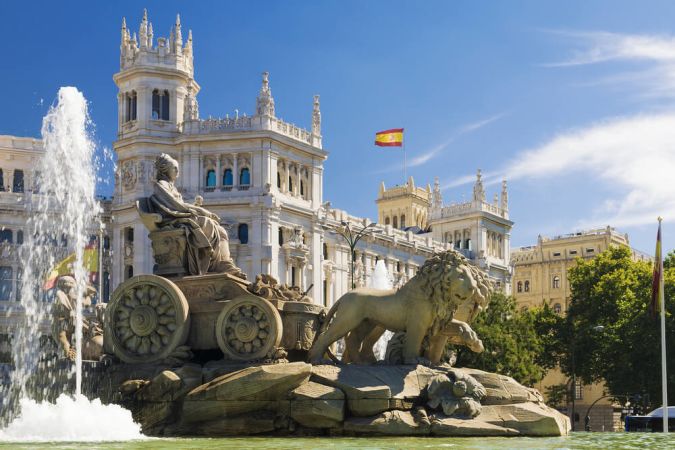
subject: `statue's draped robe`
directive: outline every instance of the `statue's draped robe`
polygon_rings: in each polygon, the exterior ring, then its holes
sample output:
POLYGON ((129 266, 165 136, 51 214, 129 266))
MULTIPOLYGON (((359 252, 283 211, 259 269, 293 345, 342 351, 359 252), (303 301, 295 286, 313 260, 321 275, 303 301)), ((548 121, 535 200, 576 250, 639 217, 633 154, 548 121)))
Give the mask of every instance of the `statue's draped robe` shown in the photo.
POLYGON ((242 276, 241 272, 233 263, 230 257, 227 232, 216 220, 200 212, 205 211, 184 202, 181 195, 172 182, 164 180, 154 181, 154 194, 149 198, 153 210, 161 216, 160 228, 181 228, 185 230, 187 243, 186 248, 187 270, 190 275, 199 275, 209 272, 224 272, 242 276))

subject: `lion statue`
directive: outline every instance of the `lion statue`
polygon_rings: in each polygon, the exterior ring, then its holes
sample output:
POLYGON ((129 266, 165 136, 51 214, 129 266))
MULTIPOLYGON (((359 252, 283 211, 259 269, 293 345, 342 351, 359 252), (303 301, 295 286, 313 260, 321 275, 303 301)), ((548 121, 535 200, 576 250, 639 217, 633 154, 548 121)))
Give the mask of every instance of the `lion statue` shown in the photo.
POLYGON ((450 249, 428 259, 413 278, 398 290, 379 290, 368 288, 355 289, 342 296, 330 309, 321 332, 309 352, 309 361, 321 362, 329 346, 345 336, 344 362, 371 363, 375 361, 372 347, 385 330, 405 333, 402 355, 404 364, 423 362, 439 363, 447 342, 466 346, 477 353, 483 351, 482 342, 468 324, 488 304, 491 291, 490 282, 480 270, 472 266, 460 253, 450 249), (427 336, 428 347, 422 352, 422 343, 427 336))

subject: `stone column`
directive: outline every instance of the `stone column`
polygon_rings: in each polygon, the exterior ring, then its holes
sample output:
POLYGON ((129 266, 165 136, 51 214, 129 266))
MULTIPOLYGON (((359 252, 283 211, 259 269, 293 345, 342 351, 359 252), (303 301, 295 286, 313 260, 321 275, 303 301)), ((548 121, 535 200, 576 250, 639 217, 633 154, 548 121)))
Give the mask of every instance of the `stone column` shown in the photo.
POLYGON ((239 180, 238 161, 238 154, 236 153, 232 153, 233 161, 233 186, 239 186, 239 180))
POLYGON ((222 187, 222 178, 221 159, 221 155, 219 154, 217 155, 216 156, 216 189, 218 189, 222 187))

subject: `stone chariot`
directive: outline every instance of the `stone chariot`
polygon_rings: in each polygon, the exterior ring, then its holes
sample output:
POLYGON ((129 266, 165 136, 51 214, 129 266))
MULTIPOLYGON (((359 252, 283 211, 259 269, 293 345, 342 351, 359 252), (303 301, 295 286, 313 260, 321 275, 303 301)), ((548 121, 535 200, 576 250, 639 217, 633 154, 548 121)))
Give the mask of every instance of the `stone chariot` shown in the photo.
POLYGON ((270 275, 258 275, 254 283, 226 273, 211 273, 200 275, 186 275, 186 233, 182 228, 160 229, 161 216, 150 211, 147 197, 137 201, 137 210, 149 231, 156 265, 153 275, 139 275, 126 280, 114 291, 106 311, 105 319, 104 350, 129 364, 160 362, 170 357, 188 358, 187 351, 221 350, 226 360, 250 362, 283 358, 287 356, 291 360, 304 360, 325 315, 325 308, 315 304, 298 289, 280 285, 270 275))

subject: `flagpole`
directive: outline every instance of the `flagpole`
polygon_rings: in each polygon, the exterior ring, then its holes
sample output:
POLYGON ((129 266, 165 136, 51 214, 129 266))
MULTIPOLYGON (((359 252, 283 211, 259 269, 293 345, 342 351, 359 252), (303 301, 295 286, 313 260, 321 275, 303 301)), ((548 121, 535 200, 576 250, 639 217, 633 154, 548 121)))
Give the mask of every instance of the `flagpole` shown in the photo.
MULTIPOLYGON (((666 347, 665 311, 664 275, 663 272, 663 261, 662 257, 656 263, 660 265, 659 295, 661 323, 661 350, 662 382, 662 394, 663 416, 663 432, 668 434, 669 422, 668 406, 667 383, 667 370, 666 347)), ((660 233, 661 227, 662 218, 658 217, 660 233)))
POLYGON ((402 140, 403 142, 404 163, 404 186, 407 182, 407 163, 406 152, 405 143, 405 139, 404 136, 402 140))

